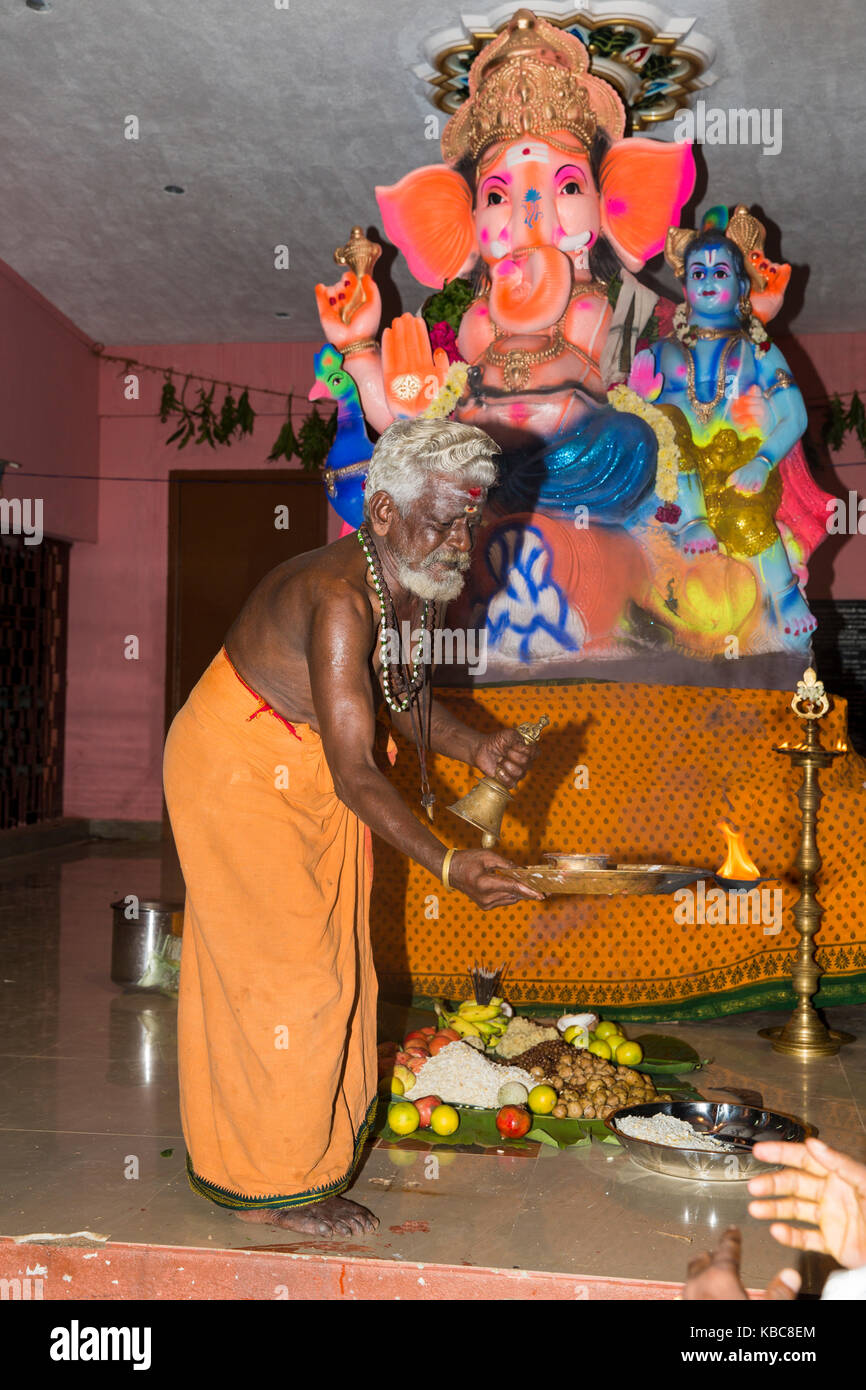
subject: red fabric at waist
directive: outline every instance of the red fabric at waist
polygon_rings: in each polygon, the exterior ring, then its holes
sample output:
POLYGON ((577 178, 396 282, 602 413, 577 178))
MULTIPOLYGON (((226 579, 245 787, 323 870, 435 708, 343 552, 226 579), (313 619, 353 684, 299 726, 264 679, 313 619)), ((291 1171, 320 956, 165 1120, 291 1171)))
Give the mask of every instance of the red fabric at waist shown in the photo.
POLYGON ((248 716, 247 723, 263 713, 269 712, 287 728, 298 741, 302 741, 294 726, 270 705, 265 698, 249 686, 234 666, 223 646, 222 651, 225 658, 238 680, 244 687, 259 703, 259 707, 248 716))

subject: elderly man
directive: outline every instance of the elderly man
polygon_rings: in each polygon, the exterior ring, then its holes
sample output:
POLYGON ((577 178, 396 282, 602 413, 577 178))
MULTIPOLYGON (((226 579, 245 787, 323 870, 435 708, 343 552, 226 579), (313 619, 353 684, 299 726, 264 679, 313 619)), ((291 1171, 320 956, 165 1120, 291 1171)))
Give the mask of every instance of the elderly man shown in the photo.
POLYGON ((436 610, 460 593, 489 487, 495 482, 497 446, 479 429, 445 421, 397 421, 381 435, 371 460, 365 497, 365 523, 358 532, 278 566, 255 588, 214 660, 171 725, 165 752, 165 793, 187 890, 179 1012, 181 1107, 192 1188, 245 1219, 311 1233, 360 1233, 379 1224, 366 1209, 344 1198, 374 1113, 376 1094, 376 988, 368 925, 371 830, 486 910, 537 895, 493 872, 508 862, 490 851, 450 851, 406 805, 373 761, 374 725, 383 696, 398 729, 416 736, 423 768, 422 722, 429 724, 429 746, 514 786, 535 754, 513 730, 480 736, 430 699, 423 660, 397 664, 387 632, 431 628, 436 610))

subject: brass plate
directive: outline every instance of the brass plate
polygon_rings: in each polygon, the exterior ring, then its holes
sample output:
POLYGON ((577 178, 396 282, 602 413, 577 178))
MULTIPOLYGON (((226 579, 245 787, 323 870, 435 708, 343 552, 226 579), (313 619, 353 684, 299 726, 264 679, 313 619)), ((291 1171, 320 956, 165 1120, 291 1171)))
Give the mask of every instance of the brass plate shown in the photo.
POLYGON ((529 885, 549 895, 584 895, 667 894, 702 879, 713 879, 713 871, 688 867, 653 864, 647 865, 622 865, 609 869, 569 870, 542 864, 516 868, 512 870, 496 869, 502 876, 529 885))

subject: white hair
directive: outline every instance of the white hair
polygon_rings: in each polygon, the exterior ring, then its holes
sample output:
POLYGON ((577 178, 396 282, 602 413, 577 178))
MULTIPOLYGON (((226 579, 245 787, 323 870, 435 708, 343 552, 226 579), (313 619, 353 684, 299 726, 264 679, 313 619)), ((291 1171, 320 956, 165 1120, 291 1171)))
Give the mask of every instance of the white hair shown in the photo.
POLYGON ((420 496, 429 478, 434 475, 448 475, 461 486, 491 488, 497 480, 498 470, 493 458, 501 452, 500 447, 483 431, 475 427, 447 420, 420 419, 395 421, 382 434, 376 444, 369 465, 364 500, 364 517, 369 519, 369 500, 376 492, 383 491, 391 497, 401 515, 405 517, 413 504, 420 496))

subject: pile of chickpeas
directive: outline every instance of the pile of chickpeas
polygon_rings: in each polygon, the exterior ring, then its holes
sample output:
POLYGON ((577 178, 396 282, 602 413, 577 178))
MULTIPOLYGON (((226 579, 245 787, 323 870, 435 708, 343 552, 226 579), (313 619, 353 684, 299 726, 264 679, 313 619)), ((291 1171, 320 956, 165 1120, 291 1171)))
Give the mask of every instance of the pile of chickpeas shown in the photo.
POLYGON ((556 1119, 570 1118, 601 1119, 623 1106, 668 1100, 670 1096, 657 1093, 650 1077, 625 1066, 615 1064, 569 1044, 552 1044, 550 1058, 545 1065, 533 1065, 528 1069, 537 1084, 548 1084, 556 1090, 559 1099, 551 1114, 556 1119))

